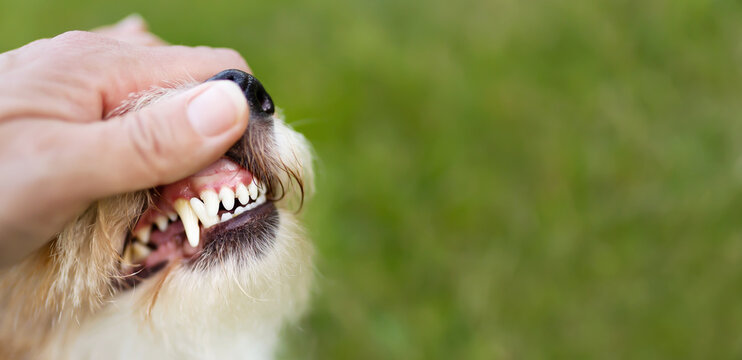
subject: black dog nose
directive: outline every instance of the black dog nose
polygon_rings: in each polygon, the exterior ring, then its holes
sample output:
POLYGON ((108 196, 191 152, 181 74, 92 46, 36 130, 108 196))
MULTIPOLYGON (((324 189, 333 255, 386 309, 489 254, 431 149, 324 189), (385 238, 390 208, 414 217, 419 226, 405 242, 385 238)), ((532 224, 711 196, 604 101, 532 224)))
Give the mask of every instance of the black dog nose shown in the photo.
POLYGON ((206 81, 219 80, 229 80, 233 81, 239 85, 246 97, 250 108, 251 116, 260 114, 273 115, 275 110, 272 99, 258 79, 251 75, 243 71, 235 69, 229 69, 221 72, 206 81))

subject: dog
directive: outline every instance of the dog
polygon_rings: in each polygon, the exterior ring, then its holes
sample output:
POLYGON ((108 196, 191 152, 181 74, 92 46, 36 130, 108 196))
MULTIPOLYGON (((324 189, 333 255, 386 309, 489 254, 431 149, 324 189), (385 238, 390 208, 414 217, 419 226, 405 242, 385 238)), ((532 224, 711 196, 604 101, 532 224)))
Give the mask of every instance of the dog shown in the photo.
MULTIPOLYGON (((300 224, 299 211, 313 190, 312 152, 306 139, 286 124, 276 112, 272 98, 253 75, 237 70, 225 70, 208 80, 233 80, 243 90, 251 111, 247 132, 219 160, 186 179, 152 189, 119 195, 97 201, 39 251, 21 263, 0 273, 0 358, 17 359, 271 359, 274 355, 282 328, 298 319, 307 307, 313 274, 312 261, 313 250, 300 224)), ((157 88, 132 96, 109 116, 114 116, 137 110, 197 85, 194 81, 167 88, 157 88)))

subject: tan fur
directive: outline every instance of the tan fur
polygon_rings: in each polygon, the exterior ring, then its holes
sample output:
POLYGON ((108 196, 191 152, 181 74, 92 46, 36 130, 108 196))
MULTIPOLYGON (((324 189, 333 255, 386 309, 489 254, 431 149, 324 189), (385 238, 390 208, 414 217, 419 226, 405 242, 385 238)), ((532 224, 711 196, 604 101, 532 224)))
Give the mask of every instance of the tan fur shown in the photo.
POLYGON ((143 191, 119 196, 96 202, 60 233, 56 239, 21 263, 2 272, 0 279, 0 307, 2 311, 0 320, 0 358, 24 358, 20 355, 36 349, 45 342, 52 329, 63 328, 83 315, 96 310, 113 292, 109 279, 118 275, 118 251, 131 224, 141 212, 147 198, 143 191))
MULTIPOLYGON (((142 358, 211 358, 228 357, 238 350, 252 358, 270 358, 277 338, 269 334, 277 333, 285 321, 295 319, 306 307, 311 277, 311 247, 304 236, 295 213, 300 192, 312 188, 311 153, 305 139, 276 118, 275 134, 278 156, 286 171, 295 172, 297 182, 285 173, 288 196, 276 204, 280 215, 280 226, 275 245, 262 260, 249 260, 247 267, 228 260, 221 266, 195 271, 180 264, 174 264, 134 289, 119 291, 113 286, 119 274, 120 253, 126 235, 150 200, 146 191, 116 196, 96 202, 45 246, 20 264, 0 272, 0 359, 73 358, 142 358), (251 356, 248 349, 256 349, 251 356)), ((181 85, 175 90, 154 89, 127 102, 116 114, 140 108, 193 85, 181 85)))

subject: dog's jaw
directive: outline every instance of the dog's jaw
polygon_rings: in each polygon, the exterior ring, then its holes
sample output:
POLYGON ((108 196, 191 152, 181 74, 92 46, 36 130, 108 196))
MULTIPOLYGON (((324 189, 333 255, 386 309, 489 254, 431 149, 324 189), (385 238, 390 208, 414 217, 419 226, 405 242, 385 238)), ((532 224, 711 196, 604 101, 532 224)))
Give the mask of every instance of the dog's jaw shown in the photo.
MULTIPOLYGON (((195 262, 171 262, 159 273, 127 290, 116 286, 121 276, 121 250, 133 224, 152 197, 147 190, 98 201, 44 249, 23 263, 0 274, 0 358, 164 358, 270 358, 282 325, 299 316, 307 304, 312 273, 311 260, 312 250, 299 225, 296 211, 312 189, 311 151, 304 137, 287 126, 279 117, 271 116, 273 126, 258 128, 251 136, 261 134, 270 140, 270 154, 263 153, 237 160, 248 169, 259 165, 270 171, 254 171, 257 177, 281 194, 272 200, 277 221, 275 232, 262 244, 269 244, 259 257, 235 247, 228 255, 195 262)), ((124 110, 135 110, 188 88, 193 84, 169 90, 157 89, 133 100, 124 110)), ((246 142, 234 147, 250 145, 246 142)))

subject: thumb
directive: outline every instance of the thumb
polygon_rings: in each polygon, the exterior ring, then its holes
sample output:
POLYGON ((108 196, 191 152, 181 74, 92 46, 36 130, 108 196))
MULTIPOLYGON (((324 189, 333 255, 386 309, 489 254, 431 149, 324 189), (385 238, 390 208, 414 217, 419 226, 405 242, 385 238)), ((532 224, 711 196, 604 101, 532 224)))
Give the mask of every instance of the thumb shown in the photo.
POLYGON ((83 170, 93 176, 86 191, 99 197, 151 187, 176 181, 196 172, 222 156, 244 133, 248 120, 248 108, 246 99, 238 85, 230 81, 211 81, 142 109, 88 127, 92 133, 84 137, 95 142, 87 150, 94 159, 80 166, 93 168, 83 170))

